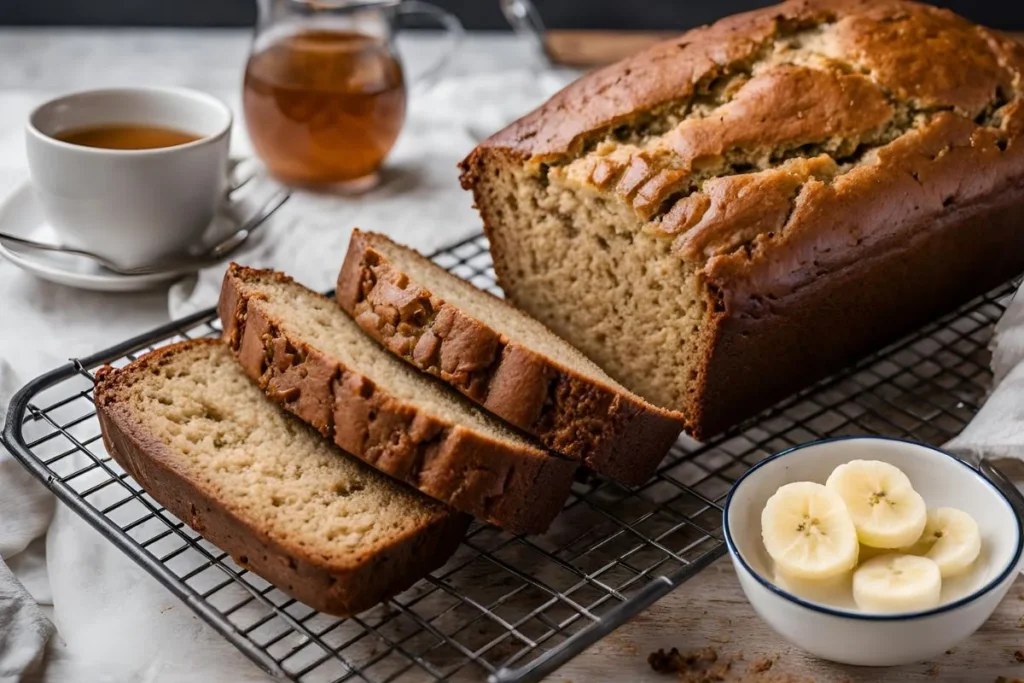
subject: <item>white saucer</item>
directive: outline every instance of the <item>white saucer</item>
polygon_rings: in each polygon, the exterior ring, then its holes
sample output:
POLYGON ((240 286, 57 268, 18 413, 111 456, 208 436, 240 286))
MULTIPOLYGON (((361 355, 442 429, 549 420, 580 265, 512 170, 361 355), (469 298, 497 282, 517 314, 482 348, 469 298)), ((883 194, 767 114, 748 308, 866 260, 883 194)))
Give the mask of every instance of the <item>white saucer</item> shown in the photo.
MULTIPOLYGON (((185 266, 170 270, 142 275, 120 275, 109 271, 88 259, 55 252, 50 252, 0 242, 0 255, 18 267, 41 278, 58 284, 89 290, 111 292, 126 292, 143 290, 178 279, 204 265, 199 258, 196 266, 185 266)), ((48 224, 30 183, 26 181, 16 188, 0 205, 0 231, 42 242, 60 243, 54 228, 48 224)), ((219 211, 203 240, 211 245, 238 230, 242 222, 229 205, 219 211)))

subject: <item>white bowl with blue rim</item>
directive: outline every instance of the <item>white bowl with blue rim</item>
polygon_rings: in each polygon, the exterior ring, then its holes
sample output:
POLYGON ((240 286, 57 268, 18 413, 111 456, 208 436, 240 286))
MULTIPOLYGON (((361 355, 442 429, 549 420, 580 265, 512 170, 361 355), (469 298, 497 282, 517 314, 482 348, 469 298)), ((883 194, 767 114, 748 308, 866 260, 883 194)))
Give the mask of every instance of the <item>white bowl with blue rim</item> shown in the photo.
POLYGON ((725 503, 723 533, 743 591, 759 616, 788 641, 813 655, 840 663, 869 666, 886 666, 912 663, 938 656, 972 634, 990 617, 1011 586, 1022 567, 1024 500, 1005 476, 985 462, 982 468, 988 476, 953 455, 927 445, 882 437, 844 437, 805 444, 780 453, 757 464, 736 482, 725 503), (784 484, 799 481, 824 482, 836 466, 857 459, 880 460, 893 464, 906 474, 929 508, 952 507, 966 511, 977 521, 982 537, 982 552, 971 571, 964 578, 944 583, 942 604, 926 611, 895 614, 871 614, 858 611, 850 598, 849 605, 813 602, 781 588, 773 580, 772 563, 762 542, 760 517, 767 500, 784 484))

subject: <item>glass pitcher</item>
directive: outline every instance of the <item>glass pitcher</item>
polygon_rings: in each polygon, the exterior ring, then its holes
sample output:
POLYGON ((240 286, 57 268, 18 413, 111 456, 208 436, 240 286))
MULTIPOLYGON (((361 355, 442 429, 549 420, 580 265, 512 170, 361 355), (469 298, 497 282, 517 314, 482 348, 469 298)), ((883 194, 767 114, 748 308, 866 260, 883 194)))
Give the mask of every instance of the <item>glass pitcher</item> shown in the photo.
POLYGON ((446 68, 464 33, 458 18, 431 4, 408 0, 259 0, 257 25, 245 72, 242 102, 247 129, 255 152, 275 177, 290 185, 325 190, 346 192, 363 190, 377 184, 378 170, 397 139, 404 121, 408 94, 407 80, 393 41, 398 20, 405 15, 424 15, 439 23, 450 37, 445 50, 433 65, 421 70, 415 81, 429 86, 446 68))

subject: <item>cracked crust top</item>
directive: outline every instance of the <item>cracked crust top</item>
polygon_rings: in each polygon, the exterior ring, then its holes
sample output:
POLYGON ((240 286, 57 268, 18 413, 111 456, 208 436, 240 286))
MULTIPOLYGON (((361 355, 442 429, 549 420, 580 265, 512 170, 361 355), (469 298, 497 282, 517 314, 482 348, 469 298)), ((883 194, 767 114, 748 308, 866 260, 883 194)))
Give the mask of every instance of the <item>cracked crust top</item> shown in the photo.
POLYGON ((938 216, 994 195, 1024 180, 1021 94, 1024 47, 997 32, 973 25, 950 11, 903 0, 795 0, 702 27, 578 80, 540 107, 480 145, 462 164, 464 185, 471 189, 484 171, 504 163, 522 164, 545 182, 599 195, 631 207, 649 233, 669 241, 678 257, 701 271, 719 311, 754 318, 771 313, 772 302, 813 282, 820 274, 838 271, 891 247, 894 239, 938 216))

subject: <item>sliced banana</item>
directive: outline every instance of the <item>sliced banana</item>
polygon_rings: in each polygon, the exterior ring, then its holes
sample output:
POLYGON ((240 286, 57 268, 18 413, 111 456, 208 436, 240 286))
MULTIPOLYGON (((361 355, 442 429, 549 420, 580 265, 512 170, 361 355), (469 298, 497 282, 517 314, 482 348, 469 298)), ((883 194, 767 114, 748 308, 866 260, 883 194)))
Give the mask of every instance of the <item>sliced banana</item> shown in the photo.
POLYGON ((857 564, 859 544, 853 522, 841 498, 821 484, 809 482, 798 482, 782 486, 767 502, 761 516, 762 538, 767 551, 780 570, 792 578, 818 580, 834 577, 852 569, 857 564))
POLYGON ((900 551, 905 553, 924 556, 936 562, 943 578, 951 578, 965 573, 977 558, 981 549, 981 540, 979 528, 975 520, 967 513, 954 508, 940 508, 927 511, 927 521, 923 532, 918 542, 900 551))
POLYGON ((895 466, 881 461, 855 460, 835 468, 825 486, 843 499, 855 526, 860 542, 871 547, 894 549, 910 545, 916 542, 923 532, 927 516, 924 500, 913 488, 907 476, 895 466))
POLYGON ((855 603, 862 611, 878 613, 895 613, 925 610, 937 606, 940 599, 942 580, 939 565, 929 558, 898 553, 890 553, 870 559, 855 570, 853 577, 853 594, 855 603))

